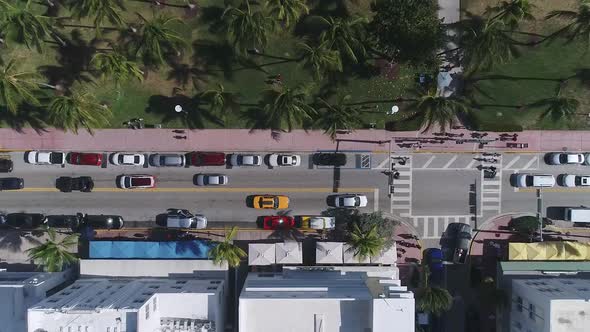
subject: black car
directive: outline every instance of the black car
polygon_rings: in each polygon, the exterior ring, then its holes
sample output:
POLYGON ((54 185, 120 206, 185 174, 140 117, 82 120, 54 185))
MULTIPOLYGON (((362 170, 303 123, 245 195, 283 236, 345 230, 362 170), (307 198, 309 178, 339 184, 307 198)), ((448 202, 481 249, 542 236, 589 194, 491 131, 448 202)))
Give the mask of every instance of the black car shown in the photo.
POLYGON ((7 177, 9 178, 0 178, 0 190, 14 190, 23 189, 24 187, 24 180, 21 178, 11 177, 7 177))
POLYGON ((11 213, 6 215, 0 215, 0 225, 7 227, 22 229, 34 229, 38 228, 47 222, 47 218, 43 214, 33 213, 11 213))
POLYGON ((47 226, 55 228, 68 228, 74 231, 78 230, 83 220, 83 213, 78 213, 75 215, 47 215, 47 226))
POLYGON ((12 172, 13 168, 13 162, 11 161, 13 160, 1 158, 3 159, 0 159, 0 173, 5 173, 12 172))
POLYGON ((335 166, 337 167, 345 165, 347 160, 346 155, 342 153, 316 153, 313 157, 313 162, 315 165, 330 166, 335 166))
POLYGON ((70 177, 64 176, 56 179, 56 188, 63 192, 79 191, 84 192, 91 192, 94 187, 94 183, 91 177, 87 176, 75 177, 70 177))
POLYGON ((123 228, 124 221, 122 217, 117 215, 86 215, 84 218, 84 225, 90 226, 96 229, 119 229, 123 228))

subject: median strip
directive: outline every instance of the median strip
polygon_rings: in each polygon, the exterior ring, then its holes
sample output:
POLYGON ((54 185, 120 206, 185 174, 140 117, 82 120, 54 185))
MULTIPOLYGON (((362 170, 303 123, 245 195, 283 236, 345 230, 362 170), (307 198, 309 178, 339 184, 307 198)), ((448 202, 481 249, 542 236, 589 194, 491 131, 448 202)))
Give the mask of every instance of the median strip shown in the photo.
MULTIPOLYGON (((261 193, 333 193, 333 187, 303 188, 289 188, 269 187, 265 188, 247 187, 229 187, 223 188, 219 187, 211 188, 159 188, 135 190, 127 190, 115 188, 94 188, 92 192, 109 192, 128 193, 157 192, 161 193, 172 192, 215 192, 238 193, 250 193, 254 192, 261 193)), ((376 188, 354 188, 339 188, 337 192, 366 193, 373 193, 376 188)), ((10 192, 59 192, 59 190, 52 188, 34 188, 32 187, 10 192)))

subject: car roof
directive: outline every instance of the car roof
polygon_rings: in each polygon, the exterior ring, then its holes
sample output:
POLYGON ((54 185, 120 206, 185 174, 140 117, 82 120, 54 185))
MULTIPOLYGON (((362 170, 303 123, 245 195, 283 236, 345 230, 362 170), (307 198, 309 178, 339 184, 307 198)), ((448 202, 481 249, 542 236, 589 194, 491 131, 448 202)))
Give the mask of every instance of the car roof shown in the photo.
POLYGON ((555 184, 555 180, 553 176, 551 175, 532 175, 533 177, 533 186, 552 186, 555 184))

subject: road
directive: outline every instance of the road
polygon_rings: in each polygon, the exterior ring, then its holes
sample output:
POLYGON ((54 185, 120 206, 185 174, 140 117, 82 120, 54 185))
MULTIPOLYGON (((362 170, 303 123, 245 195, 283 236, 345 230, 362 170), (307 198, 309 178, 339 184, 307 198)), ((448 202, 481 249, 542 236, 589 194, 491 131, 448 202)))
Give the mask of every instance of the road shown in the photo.
POLYGON ((63 167, 51 165, 31 165, 25 163, 23 153, 13 153, 9 155, 15 164, 14 171, 9 176, 23 177, 26 189, 18 191, 5 191, 0 193, 2 200, 1 212, 41 212, 47 214, 72 214, 78 212, 93 214, 114 214, 123 216, 125 220, 136 221, 141 225, 151 226, 157 215, 163 213, 169 208, 181 208, 206 215, 211 222, 254 222, 258 216, 285 213, 293 215, 318 214, 327 208, 326 197, 336 191, 367 194, 369 205, 361 210, 368 212, 379 209, 380 204, 389 204, 387 197, 378 194, 387 188, 387 177, 377 170, 370 170, 346 168, 336 171, 332 168, 316 168, 309 164, 308 156, 303 156, 302 165, 296 168, 271 168, 267 166, 248 168, 210 167, 159 168, 153 167, 104 165, 100 167, 67 165, 63 167), (265 193, 288 195, 291 201, 288 211, 251 209, 247 207, 245 202, 248 195, 265 193), (61 176, 92 176, 96 188, 90 193, 62 193, 55 189, 55 179, 61 176), (116 188, 115 179, 120 174, 148 174, 156 176, 157 188, 150 190, 125 190, 116 188), (194 176, 200 173, 221 173, 229 176, 228 186, 212 187, 198 187, 193 182, 194 176))

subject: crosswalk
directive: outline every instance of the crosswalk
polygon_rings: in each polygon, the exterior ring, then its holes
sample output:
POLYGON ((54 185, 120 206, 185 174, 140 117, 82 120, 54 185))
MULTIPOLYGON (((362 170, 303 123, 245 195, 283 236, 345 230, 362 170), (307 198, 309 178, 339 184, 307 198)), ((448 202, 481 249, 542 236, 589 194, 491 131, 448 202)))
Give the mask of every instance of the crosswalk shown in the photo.
POLYGON ((472 215, 452 215, 450 216, 413 216, 411 217, 414 227, 419 230, 422 230, 422 234, 419 235, 421 239, 435 239, 440 238, 442 233, 446 230, 447 226, 451 223, 463 223, 470 224, 473 217, 472 215))
POLYGON ((392 156, 392 162, 396 165, 393 165, 394 171, 399 172, 399 179, 393 179, 393 193, 390 193, 390 213, 398 215, 402 217, 408 217, 411 215, 412 201, 412 156, 408 155, 402 156, 392 156), (396 157, 406 158, 405 164, 403 165, 396 161, 396 157))
POLYGON ((496 167, 496 174, 495 178, 485 178, 483 171, 481 175, 482 179, 481 192, 480 211, 478 211, 478 216, 481 216, 486 213, 500 213, 501 209, 501 193, 503 161, 503 157, 502 156, 496 157, 497 163, 481 162, 483 167, 496 167))

